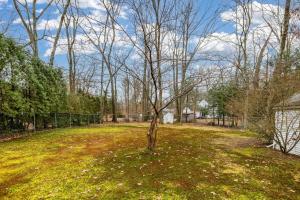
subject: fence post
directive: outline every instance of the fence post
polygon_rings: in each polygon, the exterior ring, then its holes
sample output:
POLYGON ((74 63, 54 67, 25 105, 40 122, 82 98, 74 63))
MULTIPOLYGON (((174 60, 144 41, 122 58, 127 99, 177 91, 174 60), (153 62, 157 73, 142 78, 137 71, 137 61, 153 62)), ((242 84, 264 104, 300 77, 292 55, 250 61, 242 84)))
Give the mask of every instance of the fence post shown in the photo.
POLYGON ((36 116, 34 112, 33 119, 33 128, 35 132, 36 130, 36 116))
POLYGON ((72 127, 71 114, 70 112, 69 115, 69 126, 72 127))
POLYGON ((55 128, 57 128, 57 115, 55 111, 54 115, 55 119, 55 128))

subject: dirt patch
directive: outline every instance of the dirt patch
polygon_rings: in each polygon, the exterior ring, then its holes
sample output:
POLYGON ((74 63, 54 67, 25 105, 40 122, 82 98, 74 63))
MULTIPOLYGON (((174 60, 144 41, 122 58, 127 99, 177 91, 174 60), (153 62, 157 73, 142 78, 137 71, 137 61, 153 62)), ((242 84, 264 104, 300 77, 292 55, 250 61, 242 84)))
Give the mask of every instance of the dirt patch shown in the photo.
POLYGON ((29 181, 30 180, 26 178, 26 175, 30 173, 31 172, 25 172, 27 173, 19 174, 18 174, 7 180, 1 183, 0 184, 0 198, 7 195, 8 191, 8 189, 14 185, 19 184, 25 183, 29 181))
POLYGON ((3 166, 1 166, 1 168, 6 169, 13 169, 23 166, 25 162, 20 162, 22 163, 15 163, 3 166))
POLYGON ((92 156, 96 157, 121 150, 125 148, 137 148, 145 146, 144 141, 142 141, 136 136, 132 136, 132 133, 129 133, 130 136, 122 135, 118 136, 110 135, 95 135, 81 136, 77 136, 68 140, 60 142, 61 146, 56 149, 51 156, 45 159, 44 162, 48 165, 54 165, 62 160, 78 161, 83 157, 88 156, 92 156))
POLYGON ((9 141, 18 139, 23 138, 29 135, 30 134, 13 134, 15 135, 11 135, 1 136, 0 139, 0 143, 3 142, 7 142, 9 141))
POLYGON ((235 137, 231 136, 229 137, 223 137, 215 138, 212 142, 214 143, 212 144, 220 145, 223 147, 225 147, 227 149, 241 148, 254 147, 259 147, 263 146, 263 144, 260 140, 256 138, 244 137, 235 137))
POLYGON ((183 180, 181 180, 178 182, 179 184, 182 188, 187 190, 194 187, 193 183, 189 182, 191 181, 183 180))

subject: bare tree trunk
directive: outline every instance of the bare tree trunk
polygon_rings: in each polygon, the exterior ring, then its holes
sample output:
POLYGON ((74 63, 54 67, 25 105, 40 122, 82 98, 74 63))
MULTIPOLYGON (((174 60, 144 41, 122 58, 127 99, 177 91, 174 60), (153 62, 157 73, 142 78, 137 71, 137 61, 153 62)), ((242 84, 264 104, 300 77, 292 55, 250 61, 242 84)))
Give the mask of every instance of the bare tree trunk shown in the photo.
POLYGON ((213 107, 213 124, 215 127, 215 107, 213 107))
POLYGON ((68 8, 70 4, 71 0, 67 0, 67 1, 63 8, 63 12, 62 12, 58 28, 56 34, 55 38, 54 39, 53 47, 52 48, 50 57, 49 62, 49 63, 52 67, 54 63, 55 54, 57 47, 57 46, 60 36, 61 31, 65 17, 67 13, 68 8))
MULTIPOLYGON (((162 107, 163 103, 163 89, 162 82, 161 65, 161 32, 160 25, 158 25, 157 28, 157 60, 158 78, 158 83, 159 95, 159 99, 158 104, 159 102, 159 107, 162 107)), ((159 123, 163 123, 163 118, 162 113, 159 113, 159 123)))
MULTIPOLYGON (((179 97, 178 100, 177 98, 175 102, 176 108, 177 122, 181 122, 181 111, 182 113, 181 101, 179 97)), ((176 59, 175 72, 175 86, 174 91, 175 95, 178 95, 179 91, 178 90, 179 85, 178 80, 178 59, 176 59)))
POLYGON ((248 114, 249 110, 248 112, 249 104, 249 90, 247 87, 245 97, 244 112, 244 121, 243 128, 246 129, 248 128, 248 114))
POLYGON ((101 112, 102 120, 103 120, 104 113, 106 108, 104 107, 106 106, 105 102, 106 98, 104 96, 105 92, 104 94, 104 61, 102 60, 100 71, 100 114, 101 112))
POLYGON ((271 32, 265 42, 264 42, 263 46, 260 51, 256 62, 254 75, 253 84, 254 89, 258 89, 259 88, 260 72, 261 64, 263 59, 264 53, 269 42, 270 37, 272 32, 271 32))
POLYGON ((249 86, 250 82, 249 79, 248 52, 248 37, 250 32, 250 28, 252 21, 253 10, 252 9, 252 0, 246 0, 248 1, 243 1, 237 2, 237 6, 240 6, 242 9, 242 15, 241 19, 237 15, 237 20, 241 29, 241 33, 240 36, 237 36, 239 41, 239 55, 241 55, 243 63, 242 62, 241 74, 243 78, 243 84, 245 92, 245 96, 244 111, 243 115, 244 125, 244 129, 248 129, 248 125, 249 95, 249 86))
POLYGON ((148 101, 149 91, 147 87, 148 83, 147 76, 147 59, 146 55, 148 55, 148 51, 146 45, 146 37, 148 36, 144 35, 145 39, 144 44, 144 52, 145 50, 144 61, 143 77, 143 81, 142 98, 142 121, 147 121, 147 120, 149 116, 147 116, 148 106, 148 101))
POLYGON ((125 96, 125 103, 126 117, 126 121, 130 122, 129 121, 130 105, 130 97, 129 93, 130 93, 129 83, 129 79, 128 74, 125 78, 124 82, 125 96))
POLYGON ((285 49, 286 49, 286 45, 288 36, 289 25, 290 17, 290 10, 291 0, 286 0, 285 6, 285 10, 284 14, 283 23, 282 31, 280 45, 279 54, 275 68, 274 73, 275 76, 280 76, 283 71, 284 73, 284 67, 282 61, 285 49))
MULTIPOLYGON (((117 83, 117 76, 118 75, 114 74, 114 83, 115 81, 114 85, 115 89, 114 87, 115 102, 115 110, 116 108, 115 112, 116 118, 117 120, 118 105, 118 98, 117 83)), ((116 120, 115 122, 117 122, 116 120)))
MULTIPOLYGON (((274 107, 276 103, 279 103, 277 98, 280 93, 283 93, 279 91, 278 90, 278 86, 280 86, 282 79, 281 75, 285 70, 284 61, 283 63, 284 52, 286 48, 286 46, 288 35, 290 16, 290 10, 291 0, 286 0, 285 5, 285 9, 283 21, 283 24, 281 28, 282 32, 280 39, 280 45, 279 54, 276 61, 272 79, 271 79, 269 84, 268 82, 268 89, 269 94, 267 100, 266 116, 266 120, 270 123, 267 124, 273 124, 273 120, 275 117, 274 107)), ((274 127, 271 126, 267 128, 267 135, 273 135, 269 133, 268 132, 273 132, 274 127)))
POLYGON ((107 101, 107 91, 103 92, 105 93, 104 96, 104 109, 105 121, 108 122, 108 118, 107 105, 108 104, 107 101))
MULTIPOLYGON (((37 5, 37 0, 29 1, 27 0, 23 1, 17 0, 13 0, 13 4, 17 12, 18 16, 19 16, 28 36, 29 40, 29 44, 32 50, 34 58, 35 57, 39 57, 39 50, 38 41, 44 39, 46 36, 46 31, 47 27, 42 31, 44 35, 38 34, 37 26, 39 21, 39 20, 43 19, 43 17, 48 9, 49 9, 54 1, 55 0, 50 0, 46 2, 43 6, 37 5), (39 13, 37 10, 38 8, 40 11, 39 13)), ((53 65, 56 50, 62 27, 64 19, 67 13, 67 10, 70 4, 71 0, 67 0, 66 4, 63 5, 63 10, 61 15, 59 24, 58 28, 54 37, 54 43, 52 47, 51 54, 49 60, 50 65, 53 65)))
POLYGON ((148 130, 147 136, 148 146, 147 145, 148 150, 153 151, 155 149, 157 137, 157 130, 158 118, 157 114, 154 114, 154 117, 151 122, 148 130))
MULTIPOLYGON (((68 53, 67 51, 67 56, 69 67, 69 88, 70 94, 74 94, 76 91, 76 67, 77 63, 76 58, 74 47, 76 40, 77 30, 78 26, 78 22, 79 18, 78 18, 77 14, 73 13, 72 9, 70 9, 70 11, 65 20, 64 20, 66 36, 67 40, 67 47, 68 53)), ((54 60, 54 53, 53 55, 52 54, 54 60)), ((51 59, 50 57, 50 61, 51 63, 51 59)), ((67 13, 63 14, 66 15, 66 14, 67 13)))
POLYGON ((116 109, 115 94, 115 84, 114 84, 115 82, 112 74, 110 72, 111 86, 111 98, 112 114, 112 122, 117 122, 116 109))

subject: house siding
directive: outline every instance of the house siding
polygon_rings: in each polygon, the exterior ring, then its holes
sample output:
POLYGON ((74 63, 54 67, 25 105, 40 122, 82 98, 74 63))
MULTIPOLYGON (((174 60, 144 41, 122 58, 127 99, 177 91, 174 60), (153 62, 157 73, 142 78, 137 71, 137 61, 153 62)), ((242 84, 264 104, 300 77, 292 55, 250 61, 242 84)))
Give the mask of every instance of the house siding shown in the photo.
MULTIPOLYGON (((280 139, 280 142, 282 142, 287 138, 287 140, 291 140, 288 146, 289 147, 290 147, 295 144, 295 140, 291 139, 295 134, 299 136, 300 116, 300 110, 287 110, 283 111, 280 111, 276 112, 275 119, 275 123, 276 131, 280 131, 281 132, 284 139, 284 140, 280 139)), ((300 142, 298 142, 294 148, 289 152, 291 154, 300 155, 300 142)), ((274 148, 280 150, 280 148, 278 144, 274 145, 274 148)))

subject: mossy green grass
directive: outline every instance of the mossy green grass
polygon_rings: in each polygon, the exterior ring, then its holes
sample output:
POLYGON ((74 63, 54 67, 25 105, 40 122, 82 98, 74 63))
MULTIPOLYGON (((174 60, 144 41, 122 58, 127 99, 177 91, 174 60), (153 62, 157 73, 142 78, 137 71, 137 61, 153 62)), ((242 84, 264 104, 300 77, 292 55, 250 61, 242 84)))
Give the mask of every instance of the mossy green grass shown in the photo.
POLYGON ((208 127, 169 125, 159 127, 157 149, 153 152, 147 152, 146 147, 146 140, 147 124, 120 124, 95 127, 62 129, 41 132, 28 137, 0 143, 0 199, 126 199, 243 199, 296 199, 300 199, 300 158, 283 154, 258 144, 255 133, 227 129, 208 127))

